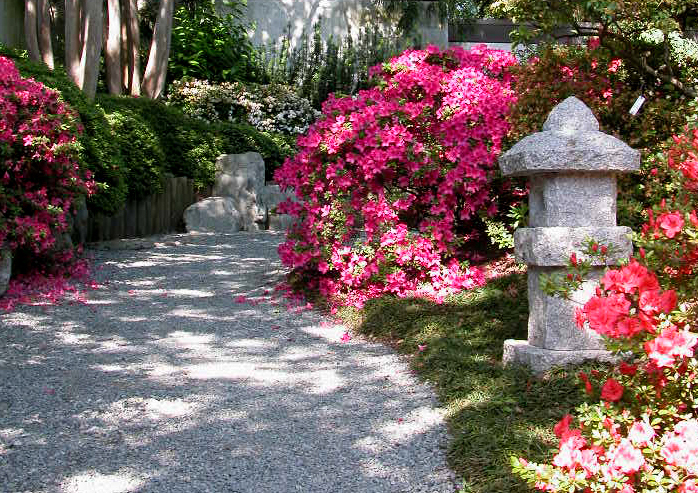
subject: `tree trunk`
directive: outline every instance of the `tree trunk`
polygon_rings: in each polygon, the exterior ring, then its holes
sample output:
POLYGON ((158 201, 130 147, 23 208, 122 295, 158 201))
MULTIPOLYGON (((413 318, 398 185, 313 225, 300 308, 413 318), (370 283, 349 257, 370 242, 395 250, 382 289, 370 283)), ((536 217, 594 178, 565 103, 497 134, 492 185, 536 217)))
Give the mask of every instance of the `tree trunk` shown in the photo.
POLYGON ((126 55, 128 60, 127 66, 128 68, 126 88, 129 94, 133 96, 140 96, 141 92, 141 75, 140 52, 140 29, 139 24, 137 0, 123 0, 124 11, 125 13, 122 23, 125 24, 127 35, 127 51, 126 55))
POLYGON ((24 20, 25 38, 30 59, 37 62, 41 61, 41 54, 38 41, 37 32, 37 0, 25 0, 25 9, 24 20))
POLYGON ((127 26, 129 21, 128 8, 129 0, 121 0, 120 3, 121 14, 120 39, 121 45, 120 56, 121 54, 122 87, 126 93, 130 93, 129 89, 130 85, 129 80, 129 70, 130 66, 129 59, 129 38, 127 26))
POLYGON ((65 0, 65 63, 66 71, 71 80, 80 88, 83 88, 83 77, 80 67, 81 48, 79 40, 80 38, 80 9, 79 0, 65 0))
POLYGON ((83 7, 84 18, 83 21, 83 40, 84 40, 80 65, 80 69, 83 75, 83 91, 90 100, 94 99, 96 91, 101 51, 103 39, 103 6, 101 1, 95 0, 85 0, 83 7))
POLYGON ((162 93, 164 89, 168 63, 171 35, 174 0, 161 0, 155 26, 148 60, 143 79, 142 87, 144 95, 152 99, 157 99, 162 93))
POLYGON ((38 0, 38 12, 39 46, 43 62, 47 65, 50 70, 54 70, 54 57, 51 36, 51 20, 49 0, 38 0))
POLYGON ((108 10, 108 24, 105 54, 105 58, 107 82, 109 93, 118 95, 122 93, 121 48, 121 26, 120 4, 119 0, 107 0, 108 10))

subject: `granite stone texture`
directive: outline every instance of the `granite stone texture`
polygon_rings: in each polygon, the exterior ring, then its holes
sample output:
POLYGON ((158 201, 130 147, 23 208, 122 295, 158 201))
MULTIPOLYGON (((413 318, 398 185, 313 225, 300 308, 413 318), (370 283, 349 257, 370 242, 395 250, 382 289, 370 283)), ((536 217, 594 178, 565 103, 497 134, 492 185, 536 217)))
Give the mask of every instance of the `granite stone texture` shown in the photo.
POLYGON ((590 108, 577 98, 573 96, 570 96, 555 107, 551 112, 543 125, 543 131, 549 131, 554 130, 571 133, 599 130, 599 124, 590 108))
POLYGON ((514 365, 520 365, 527 366, 534 373, 540 375, 555 366, 563 366, 579 364, 591 360, 610 362, 617 362, 618 358, 614 356, 609 352, 605 350, 554 350, 536 347, 525 341, 509 339, 504 342, 503 353, 503 362, 505 366, 514 365))
POLYGON ((572 96, 555 107, 544 124, 543 131, 524 138, 500 158, 499 162, 503 175, 530 176, 529 212, 529 228, 519 228, 514 234, 516 259, 528 265, 528 291, 529 313, 527 341, 506 341, 504 349, 504 364, 515 363, 529 365, 537 374, 555 366, 609 357, 599 335, 593 331, 578 327, 575 322, 575 311, 584 305, 593 295, 604 270, 604 264, 614 264, 632 253, 631 228, 616 226, 617 173, 639 170, 640 154, 618 139, 598 131, 599 126, 590 109, 572 96), (588 238, 613 247, 607 260, 594 259, 592 269, 580 288, 567 299, 548 295, 540 288, 543 276, 564 276, 572 252, 584 261, 581 251, 588 238))
POLYGON ((514 236, 516 261, 530 266, 553 267, 561 267, 566 266, 571 254, 576 251, 579 260, 591 260, 594 265, 604 265, 601 259, 588 257, 579 253, 586 239, 592 238, 603 245, 614 245, 613 253, 608 255, 605 265, 613 265, 622 259, 627 259, 632 252, 631 231, 630 227, 586 227, 582 228, 552 227, 520 228, 516 230, 514 236))
POLYGON ((260 194, 265 184, 265 166, 263 158, 259 153, 253 152, 238 154, 227 154, 219 156, 216 162, 216 168, 215 183, 212 192, 214 196, 236 197, 241 190, 245 190, 249 193, 260 194))
MULTIPOLYGON (((638 170, 640 166, 640 152, 631 148, 625 143, 614 137, 595 130, 587 115, 573 102, 567 103, 572 97, 562 102, 552 112, 543 131, 524 138, 499 158, 499 165, 504 175, 513 176, 527 176, 541 173, 566 172, 629 172, 638 170), (580 115, 583 120, 575 123, 574 118, 580 115), (565 110, 573 110, 568 115, 565 110)), ((598 121, 595 126, 598 130, 598 121)))
POLYGON ((585 304, 593 294, 600 278, 603 273, 603 268, 593 268, 589 275, 589 280, 584 282, 581 289, 574 292, 569 299, 549 296, 542 291, 540 287, 541 276, 553 274, 560 269, 528 266, 528 298, 529 308, 528 331, 528 342, 534 346, 547 349, 564 350, 582 350, 587 349, 602 350, 603 346, 600 336, 593 331, 587 329, 579 328, 574 321, 575 310, 585 304))
POLYGON ((288 199, 295 199, 295 195, 294 193, 281 190, 279 185, 273 184, 263 186, 260 193, 257 197, 257 202, 261 212, 264 214, 264 222, 265 224, 270 222, 270 215, 277 206, 288 199))
POLYGON ((184 220, 187 232, 208 233, 232 233, 240 231, 243 225, 242 217, 237 210, 233 199, 229 197, 210 197, 189 206, 184 212, 184 220))
POLYGON ((0 296, 6 292, 10 279, 12 268, 12 255, 10 249, 0 249, 0 296))
POLYGON ((286 214, 278 214, 270 213, 268 219, 268 229, 275 231, 285 231, 289 229, 295 222, 296 218, 290 215, 286 214))
POLYGON ((616 226, 616 203, 617 189, 615 176, 609 174, 573 172, 571 173, 549 173, 531 176, 530 181, 529 206, 529 226, 534 227, 562 226, 574 228, 579 227, 607 227, 616 226))

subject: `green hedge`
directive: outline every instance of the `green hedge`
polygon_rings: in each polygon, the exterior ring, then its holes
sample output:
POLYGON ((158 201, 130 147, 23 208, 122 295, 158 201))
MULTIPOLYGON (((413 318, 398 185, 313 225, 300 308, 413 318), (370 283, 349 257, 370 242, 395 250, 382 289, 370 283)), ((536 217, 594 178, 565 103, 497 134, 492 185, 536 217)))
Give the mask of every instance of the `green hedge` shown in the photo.
MULTIPOLYGON (((119 114, 119 122, 123 119, 133 121, 133 127, 144 129, 120 137, 123 146, 131 145, 146 128, 156 136, 159 147, 164 155, 164 160, 161 164, 160 171, 193 178, 197 187, 205 187, 213 183, 216 157, 221 154, 254 151, 258 152, 264 157, 267 170, 267 179, 271 179, 273 172, 293 150, 292 146, 280 136, 264 134, 247 125, 226 123, 210 124, 187 116, 178 109, 153 100, 123 96, 99 95, 97 101, 111 119, 119 114)), ((130 163, 127 157, 127 166, 130 170, 141 169, 150 164, 142 163, 130 163)), ((148 178, 149 184, 139 188, 158 187, 147 174, 143 178, 148 178)), ((142 175, 135 171, 132 179, 142 175)), ((143 132, 143 137, 147 140, 147 134, 143 132)), ((129 186, 129 195, 133 196, 129 186)), ((116 134, 120 130, 115 128, 116 134)))
POLYGON ((121 96, 98 95, 95 102, 90 102, 68 77, 61 66, 50 72, 45 65, 29 61, 22 53, 0 46, 0 55, 12 57, 24 77, 31 77, 60 92, 65 102, 78 112, 84 131, 80 138, 80 163, 92 171, 99 185, 99 190, 87 203, 91 211, 109 215, 121 208, 127 198, 138 199, 160 190, 162 186, 162 175, 166 172, 195 179, 196 187, 203 188, 214 182, 216 156, 224 153, 259 152, 265 159, 268 180, 272 178, 273 172, 293 150, 293 144, 280 136, 264 134, 247 125, 226 123, 210 124, 186 116, 180 110, 150 99, 121 96))

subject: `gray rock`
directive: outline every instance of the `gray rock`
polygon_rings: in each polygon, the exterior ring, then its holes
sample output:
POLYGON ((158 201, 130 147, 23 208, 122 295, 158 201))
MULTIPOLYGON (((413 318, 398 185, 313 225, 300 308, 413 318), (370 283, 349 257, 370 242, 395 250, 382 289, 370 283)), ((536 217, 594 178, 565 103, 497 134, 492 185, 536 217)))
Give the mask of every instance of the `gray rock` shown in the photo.
POLYGON ((286 201, 288 199, 295 199, 295 195, 293 192, 285 191, 281 191, 280 186, 275 184, 270 185, 265 185, 257 198, 258 206, 264 215, 264 223, 269 225, 270 219, 270 214, 273 214, 273 210, 282 202, 286 201))
POLYGON ((280 186, 275 184, 270 185, 265 185, 258 197, 258 202, 263 206, 270 210, 277 206, 282 202, 288 199, 295 199, 295 193, 288 191, 281 191, 280 186))
POLYGON ((8 249, 0 249, 0 296, 4 294, 7 290, 11 275, 12 269, 12 252, 8 249))
POLYGON ((184 212, 184 220, 186 228, 188 232, 206 232, 229 233, 240 231, 242 228, 242 218, 235 206, 233 199, 229 197, 210 197, 189 206, 184 212))
POLYGON ((619 358, 615 357, 609 352, 605 350, 575 350, 571 351, 561 350, 553 350, 535 347, 526 341, 514 340, 508 340, 504 341, 503 360, 504 366, 513 365, 521 365, 526 366, 532 370, 535 374, 543 374, 552 367, 579 364, 591 360, 610 362, 617 362, 619 358))
POLYGON ((260 229, 258 224, 266 222, 265 208, 258 203, 258 198, 264 194, 265 166, 262 156, 254 151, 241 154, 229 154, 219 156, 216 163, 216 173, 213 195, 224 197, 230 197, 240 217, 242 229, 246 231, 256 231, 260 229))
POLYGON ((544 126, 544 131, 525 137, 499 158, 499 165, 504 175, 519 176, 526 176, 538 173, 569 172, 577 171, 584 172, 627 172, 639 170, 640 164, 640 152, 631 148, 619 139, 598 131, 598 123, 589 109, 578 99, 571 97, 559 104, 551 113, 544 126))
POLYGON ((216 171, 214 187, 212 192, 214 196, 231 197, 236 197, 241 190, 253 191, 257 197, 260 195, 265 184, 265 165, 262 157, 259 153, 253 152, 238 154, 228 154, 219 156, 216 162, 216 171))
POLYGON ((289 229, 295 222, 296 218, 290 215, 286 214, 273 214, 269 214, 268 229, 275 231, 285 231, 289 229))
MULTIPOLYGON (((588 227, 580 228, 558 227, 540 227, 536 228, 520 228, 516 230, 514 236, 516 260, 531 266, 552 267, 561 267, 566 266, 571 253, 580 251, 585 240, 592 238, 603 245, 611 245, 615 246, 615 252, 607 258, 606 265, 613 265, 622 259, 627 259, 632 252, 631 231, 630 227, 588 227)), ((589 258, 579 253, 578 258, 582 260, 592 260, 593 265, 604 265, 600 258, 589 258)))

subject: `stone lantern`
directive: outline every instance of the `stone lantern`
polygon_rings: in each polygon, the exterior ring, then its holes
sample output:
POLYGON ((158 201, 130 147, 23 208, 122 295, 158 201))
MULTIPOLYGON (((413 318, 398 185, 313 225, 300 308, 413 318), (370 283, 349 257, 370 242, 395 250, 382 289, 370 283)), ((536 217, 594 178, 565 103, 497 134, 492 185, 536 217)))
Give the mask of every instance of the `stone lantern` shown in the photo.
POLYGON ((529 304, 528 341, 508 340, 504 343, 503 364, 519 363, 528 366, 538 374, 553 366, 578 363, 588 359, 607 359, 611 356, 603 347, 600 337, 593 331, 578 328, 574 321, 575 308, 583 306, 593 294, 605 266, 596 258, 588 281, 567 300, 546 295, 540 288, 541 276, 565 271, 571 253, 580 251, 585 240, 590 237, 602 244, 613 244, 616 250, 606 261, 611 264, 632 254, 631 228, 616 226, 617 174, 639 170, 640 153, 614 137, 600 132, 598 122, 585 104, 575 97, 569 97, 553 109, 540 132, 526 137, 499 158, 499 164, 504 176, 527 176, 530 181, 529 208, 529 227, 515 231, 515 253, 517 260, 528 265, 528 300, 529 304))

